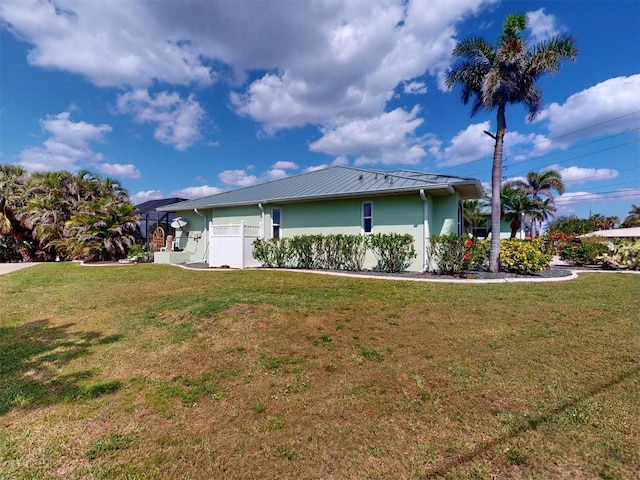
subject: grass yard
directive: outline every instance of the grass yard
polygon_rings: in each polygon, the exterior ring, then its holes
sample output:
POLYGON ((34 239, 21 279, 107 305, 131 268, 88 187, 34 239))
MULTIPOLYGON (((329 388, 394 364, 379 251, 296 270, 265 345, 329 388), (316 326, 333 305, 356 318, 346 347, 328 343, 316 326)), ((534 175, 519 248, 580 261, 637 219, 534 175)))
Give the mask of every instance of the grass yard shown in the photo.
POLYGON ((577 478, 636 479, 640 468, 640 275, 587 274, 574 281, 557 283, 472 285, 398 282, 271 271, 187 271, 159 264, 93 269, 73 264, 45 264, 0 277, 0 479, 400 479, 449 478, 516 479, 577 478))

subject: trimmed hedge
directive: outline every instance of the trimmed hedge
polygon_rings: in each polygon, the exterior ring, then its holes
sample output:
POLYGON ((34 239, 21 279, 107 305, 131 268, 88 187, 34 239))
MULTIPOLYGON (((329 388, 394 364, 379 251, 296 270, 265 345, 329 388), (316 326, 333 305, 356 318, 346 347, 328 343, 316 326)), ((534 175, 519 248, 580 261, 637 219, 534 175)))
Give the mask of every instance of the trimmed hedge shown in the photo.
POLYGON ((397 272, 404 271, 416 256, 413 237, 409 235, 391 234, 359 235, 347 235, 343 234, 329 235, 305 235, 288 238, 266 240, 257 238, 253 243, 253 257, 267 268, 284 267, 310 269, 334 269, 354 271, 362 270, 366 254, 369 248, 376 257, 379 263, 373 268, 378 271, 391 272, 397 272))

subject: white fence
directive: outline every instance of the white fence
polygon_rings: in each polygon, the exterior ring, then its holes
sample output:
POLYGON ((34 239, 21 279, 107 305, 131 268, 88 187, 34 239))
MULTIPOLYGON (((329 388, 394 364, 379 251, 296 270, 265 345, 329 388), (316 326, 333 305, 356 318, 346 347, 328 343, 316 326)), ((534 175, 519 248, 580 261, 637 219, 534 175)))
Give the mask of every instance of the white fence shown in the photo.
POLYGON ((209 267, 216 267, 227 266, 233 268, 259 267, 260 263, 253 258, 252 251, 253 247, 252 244, 255 239, 261 237, 261 225, 246 225, 242 221, 240 224, 216 225, 209 223, 209 267))

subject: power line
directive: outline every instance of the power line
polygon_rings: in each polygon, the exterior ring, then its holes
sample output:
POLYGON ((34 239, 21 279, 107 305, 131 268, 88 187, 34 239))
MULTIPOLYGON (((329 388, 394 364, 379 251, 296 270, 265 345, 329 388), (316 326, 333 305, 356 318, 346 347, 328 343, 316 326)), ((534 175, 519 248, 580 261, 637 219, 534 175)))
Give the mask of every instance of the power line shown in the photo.
MULTIPOLYGON (((556 198, 556 205, 561 205, 581 202, 590 201, 594 201, 606 199, 623 198, 628 197, 635 198, 636 195, 625 192, 614 191, 610 191, 611 192, 591 193, 577 194, 569 198, 559 201, 562 197, 556 198)), ((636 196, 640 199, 640 191, 636 196)))
MULTIPOLYGON (((585 143, 559 151, 554 152, 529 159, 517 163, 521 164, 535 161, 576 149, 596 143, 612 139, 613 138, 640 130, 640 128, 634 128, 619 133, 613 134, 585 143)), ((543 140, 533 143, 533 146, 568 136, 608 123, 640 113, 640 111, 635 111, 600 122, 560 135, 553 137, 549 137, 543 140)), ((461 166, 480 161, 485 160, 486 156, 466 163, 442 169, 445 172, 461 166)), ((481 173, 485 173, 484 169, 482 172, 476 172, 465 175, 475 175, 481 173)), ((584 156, 579 156, 568 160, 567 161, 577 158, 581 158, 584 156)), ((567 163, 565 161, 557 163, 567 163)), ((600 153, 600 151, 594 153, 600 153)))
MULTIPOLYGON (((581 155, 573 157, 560 161, 556 162, 556 164, 564 164, 573 161, 577 159, 583 158, 601 153, 623 147, 634 143, 638 143, 640 140, 637 139, 621 144, 616 145, 606 148, 581 155)), ((522 173, 528 173, 528 170, 522 170, 513 174, 516 175, 522 173)))

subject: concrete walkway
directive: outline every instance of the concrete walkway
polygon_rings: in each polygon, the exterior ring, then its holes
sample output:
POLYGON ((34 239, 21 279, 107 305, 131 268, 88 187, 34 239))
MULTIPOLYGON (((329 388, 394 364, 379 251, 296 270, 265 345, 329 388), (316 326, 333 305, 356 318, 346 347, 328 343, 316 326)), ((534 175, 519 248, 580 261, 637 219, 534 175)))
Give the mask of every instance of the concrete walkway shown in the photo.
POLYGON ((0 275, 9 273, 26 268, 38 265, 38 263, 34 262, 26 262, 22 263, 0 263, 0 275))

